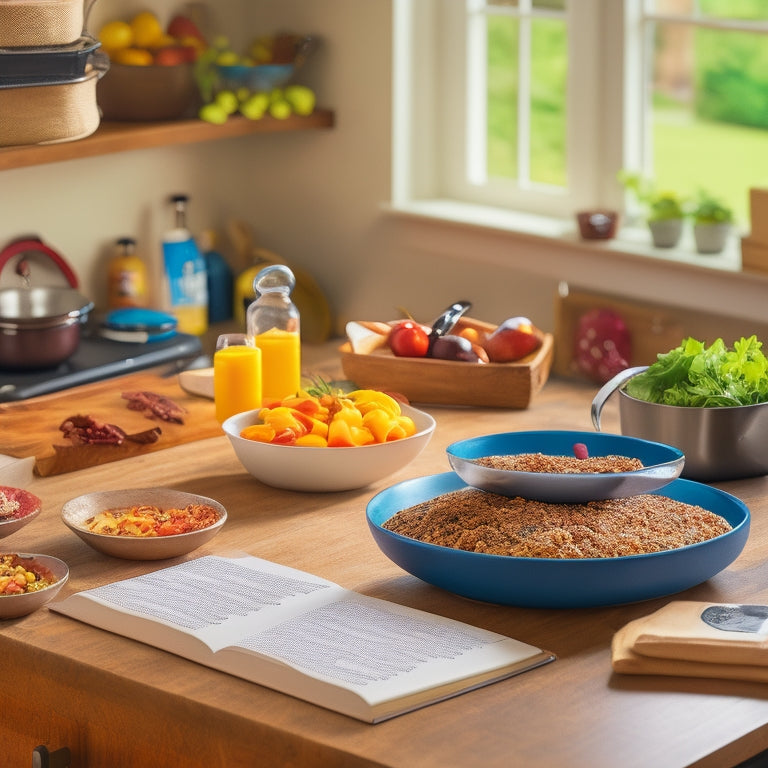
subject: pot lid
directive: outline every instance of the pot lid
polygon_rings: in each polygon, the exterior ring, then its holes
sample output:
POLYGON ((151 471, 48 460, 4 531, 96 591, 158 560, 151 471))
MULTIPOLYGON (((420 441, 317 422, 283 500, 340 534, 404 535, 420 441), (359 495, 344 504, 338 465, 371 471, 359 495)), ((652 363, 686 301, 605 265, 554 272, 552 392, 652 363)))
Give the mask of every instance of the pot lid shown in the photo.
POLYGON ((10 288, 0 289, 0 321, 25 321, 48 320, 54 318, 78 318, 85 315, 94 308, 94 303, 74 288, 39 287, 37 288, 10 288))

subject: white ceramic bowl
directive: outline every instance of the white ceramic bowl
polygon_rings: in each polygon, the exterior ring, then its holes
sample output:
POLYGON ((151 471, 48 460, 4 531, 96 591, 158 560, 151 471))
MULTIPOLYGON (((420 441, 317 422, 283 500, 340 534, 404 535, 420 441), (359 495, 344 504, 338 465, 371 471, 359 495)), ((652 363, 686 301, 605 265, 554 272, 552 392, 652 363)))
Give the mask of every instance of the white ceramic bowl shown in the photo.
MULTIPOLYGON (((55 597, 67 581, 69 574, 68 566, 58 558, 41 554, 13 553, 22 558, 31 558, 33 562, 51 571, 56 580, 52 585, 38 591, 14 595, 6 595, 0 596, 0 619, 16 618, 30 614, 47 603, 55 597)), ((27 567, 34 572, 35 567, 27 567)))
POLYGON ((266 485, 289 490, 308 492, 335 492, 361 488, 386 477, 403 468, 419 455, 429 442, 435 428, 435 420, 427 413, 406 405, 401 405, 402 413, 413 419, 417 432, 409 437, 385 443, 354 447, 335 448, 275 445, 242 438, 240 434, 243 429, 258 422, 258 410, 249 411, 232 416, 223 423, 223 429, 229 438, 239 460, 248 472, 266 485))
POLYGON ((62 521, 86 543, 101 553, 125 559, 140 560, 156 560, 176 557, 191 552, 214 537, 220 530, 227 518, 226 509, 218 502, 205 496, 164 488, 145 488, 95 492, 83 495, 66 502, 62 508, 62 521), (85 521, 96 514, 109 509, 129 507, 141 504, 153 505, 162 508, 182 508, 189 504, 205 504, 214 507, 218 513, 218 520, 207 528, 182 534, 146 537, 120 536, 94 533, 88 530, 85 521))
MULTIPOLYGON (((42 508, 40 499, 26 490, 7 486, 0 486, 0 493, 4 495, 6 500, 12 502, 18 501, 20 505, 19 509, 12 516, 0 517, 0 539, 8 536, 22 528, 38 516, 42 508)), ((0 496, 0 504, 4 500, 0 496)))

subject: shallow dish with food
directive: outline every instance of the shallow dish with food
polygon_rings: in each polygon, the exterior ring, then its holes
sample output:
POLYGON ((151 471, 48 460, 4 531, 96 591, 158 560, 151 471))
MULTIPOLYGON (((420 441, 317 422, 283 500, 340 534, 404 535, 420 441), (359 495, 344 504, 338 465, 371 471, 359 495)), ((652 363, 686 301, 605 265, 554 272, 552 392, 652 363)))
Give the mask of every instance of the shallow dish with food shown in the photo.
POLYGON ((480 489, 500 494, 556 503, 573 503, 631 496, 659 489, 679 476, 683 467, 685 457, 680 450, 666 445, 630 437, 601 433, 574 431, 521 431, 488 435, 455 442, 446 448, 450 465, 466 483, 480 489), (590 457, 621 456, 638 459, 642 462, 644 468, 632 471, 603 473, 560 473, 513 471, 482 466, 475 461, 481 457, 540 453, 549 456, 573 456, 573 446, 579 443, 585 445, 590 457))
POLYGON ((467 486, 457 474, 450 472, 401 482, 375 495, 367 505, 366 516, 374 540, 385 555, 404 570, 428 583, 464 597, 499 604, 530 607, 563 608, 618 605, 675 594, 706 581, 730 565, 742 551, 749 533, 750 513, 743 501, 716 488, 679 478, 655 493, 686 503, 700 506, 725 518, 732 528, 729 532, 705 542, 656 553, 612 558, 565 559, 508 557, 464 551, 422 542, 385 529, 382 525, 398 511, 467 486))
POLYGON ((312 447, 268 444, 240 437, 242 429, 258 422, 259 410, 248 411, 231 417, 222 424, 238 458, 246 470, 258 480, 273 487, 302 492, 335 492, 361 488, 384 478, 405 467, 420 454, 429 442, 435 429, 435 420, 429 414, 407 405, 401 405, 402 414, 410 417, 415 423, 416 433, 408 437, 388 442, 352 447, 312 447))
POLYGON ((28 524, 40 514, 42 507, 41 500, 33 494, 23 489, 0 485, 0 539, 9 536, 28 524))
POLYGON ((21 617, 29 614, 46 604, 56 596, 67 581, 69 574, 68 566, 58 558, 42 554, 14 553, 27 570, 37 573, 38 568, 48 572, 55 580, 51 585, 35 591, 16 594, 8 594, 0 595, 0 619, 7 619, 21 617))
POLYGON ((204 496, 165 488, 145 488, 92 492, 67 501, 62 508, 62 521, 86 543, 101 553, 125 559, 140 560, 154 560, 170 558, 189 553, 210 540, 219 532, 227 518, 227 511, 219 502, 204 496), (143 505, 164 509, 182 509, 189 505, 203 505, 213 507, 216 513, 216 521, 207 527, 183 533, 164 535, 140 536, 97 533, 89 530, 87 522, 92 517, 108 510, 126 509, 143 505))
POLYGON ((711 482, 768 475, 768 403, 723 407, 684 407, 643 401, 629 395, 624 389, 631 378, 645 371, 648 367, 634 367, 621 372, 604 385, 594 398, 591 409, 593 423, 598 432, 601 427, 601 414, 607 400, 614 392, 618 392, 621 434, 662 442, 680 449, 685 454, 685 465, 681 474, 684 478, 706 482, 711 482))

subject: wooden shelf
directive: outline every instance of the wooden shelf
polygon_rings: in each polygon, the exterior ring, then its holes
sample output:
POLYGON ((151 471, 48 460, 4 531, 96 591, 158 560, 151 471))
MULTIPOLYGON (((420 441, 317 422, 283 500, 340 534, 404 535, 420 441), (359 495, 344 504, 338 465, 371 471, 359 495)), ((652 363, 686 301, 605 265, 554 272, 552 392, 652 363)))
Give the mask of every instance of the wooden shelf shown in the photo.
POLYGON ((224 125, 215 125, 196 119, 168 122, 139 123, 119 122, 104 122, 94 134, 81 140, 56 144, 0 148, 0 171, 110 154, 127 151, 164 146, 197 143, 254 134, 332 128, 335 121, 334 114, 331 110, 318 109, 311 115, 304 117, 293 115, 282 121, 268 116, 254 122, 241 117, 232 117, 224 125))

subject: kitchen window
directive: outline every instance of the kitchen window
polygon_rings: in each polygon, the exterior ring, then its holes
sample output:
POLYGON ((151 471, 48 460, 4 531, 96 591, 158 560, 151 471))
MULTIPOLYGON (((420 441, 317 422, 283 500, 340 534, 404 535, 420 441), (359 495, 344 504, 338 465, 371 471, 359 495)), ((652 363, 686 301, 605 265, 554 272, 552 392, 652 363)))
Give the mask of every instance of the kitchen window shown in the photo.
POLYGON ((601 206, 625 208, 625 195, 616 178, 621 169, 632 169, 692 199, 701 188, 716 194, 733 207, 741 227, 748 229, 748 188, 768 185, 768 9, 762 0, 402 0, 394 0, 395 73, 393 206, 398 209, 432 204, 437 211, 473 210, 476 222, 506 214, 568 219, 580 208, 601 206))

